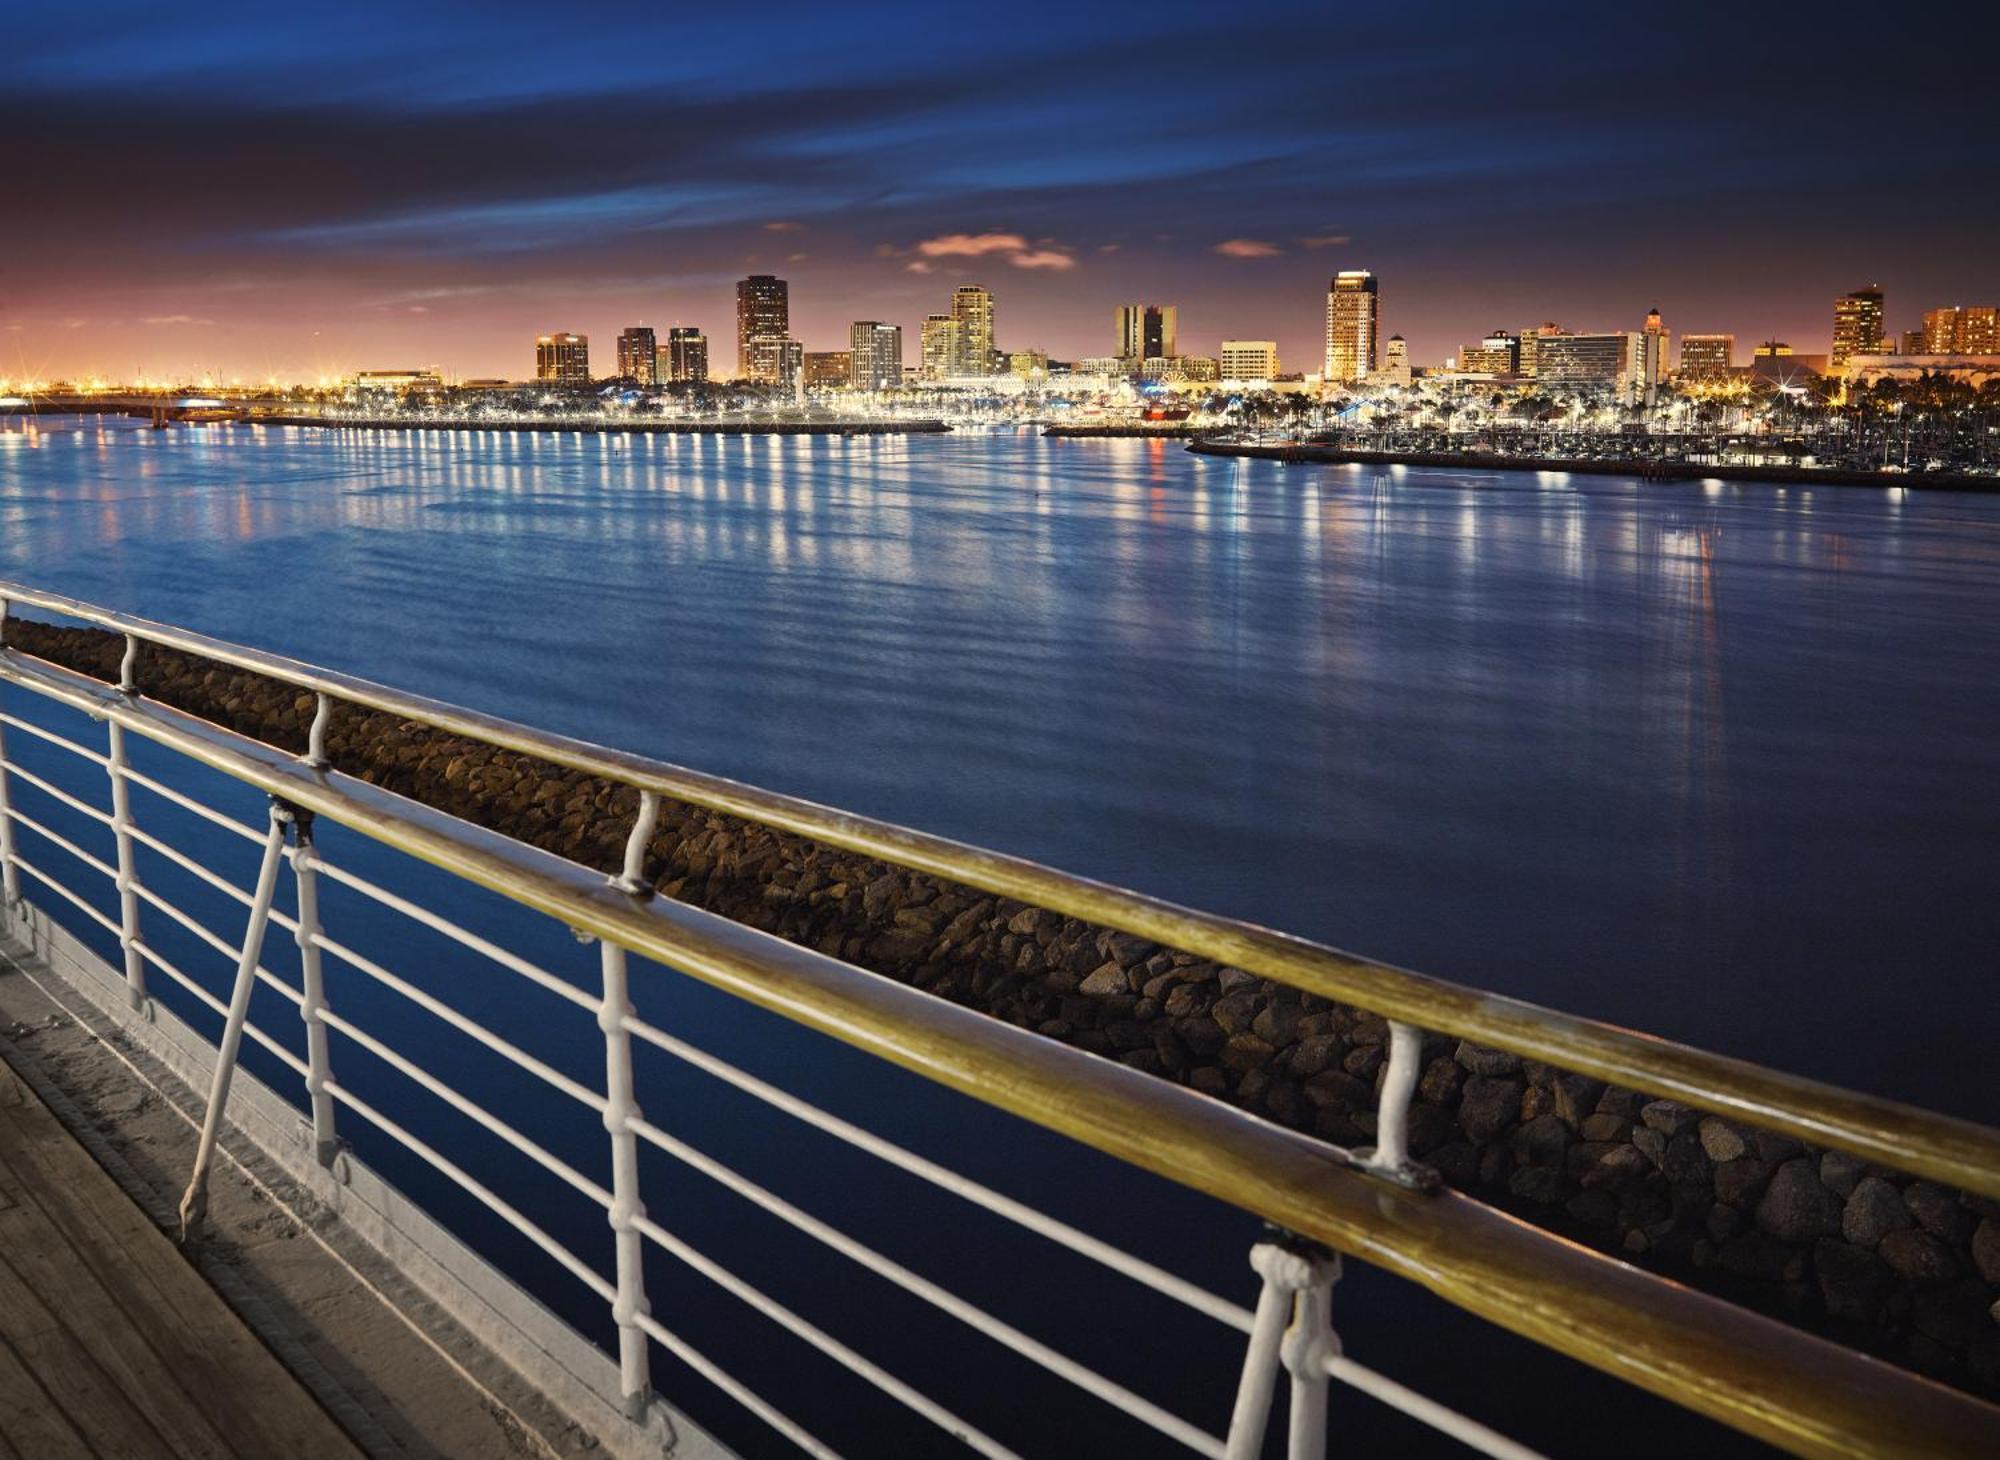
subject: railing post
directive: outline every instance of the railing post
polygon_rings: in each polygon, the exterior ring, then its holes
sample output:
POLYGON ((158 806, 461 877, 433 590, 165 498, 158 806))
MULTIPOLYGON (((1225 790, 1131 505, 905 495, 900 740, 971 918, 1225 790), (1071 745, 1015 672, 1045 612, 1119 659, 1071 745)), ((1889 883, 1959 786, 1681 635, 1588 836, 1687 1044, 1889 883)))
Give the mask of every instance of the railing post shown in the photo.
POLYGON ((131 799, 127 776, 129 761, 123 728, 116 720, 108 721, 108 761, 118 876, 116 883, 120 898, 120 940, 123 956, 128 1001, 133 1011, 144 1011, 147 1001, 144 959, 139 950, 141 928, 131 799))
POLYGON ((637 1138, 631 1124, 640 1114, 635 1098, 631 1038, 625 1022, 634 1012, 629 999, 626 950, 609 941, 600 943, 603 993, 598 1022, 606 1040, 606 1107, 602 1121, 611 1138, 613 1201, 607 1217, 615 1235, 616 1288, 613 1316, 619 1330, 621 1384, 628 1418, 639 1419, 650 1398, 649 1359, 646 1335, 637 1323, 639 1316, 650 1312, 644 1289, 642 1238, 635 1221, 646 1213, 640 1197, 637 1138))
POLYGON ((1330 1291, 1341 1272, 1339 1256, 1293 1240, 1293 1246, 1267 1241, 1252 1248, 1251 1265, 1263 1280, 1225 1448, 1225 1460, 1256 1460, 1263 1452, 1276 1377, 1281 1364, 1292 1380, 1288 1433, 1288 1460, 1325 1460, 1327 1409, 1327 1358, 1340 1352, 1330 1321, 1330 1291))
POLYGON ((282 858, 286 825, 291 817, 291 810, 274 796, 270 810, 270 824, 221 1040, 190 1182, 179 1206, 184 1241, 198 1228, 205 1213, 207 1179, 239 1051, 282 858))
POLYGON ((1408 1152, 1408 1115, 1418 1079, 1422 1056, 1422 1031, 1405 1023, 1390 1020, 1390 1052, 1377 1109, 1377 1143, 1373 1149, 1356 1153, 1356 1166, 1412 1189, 1431 1190, 1441 1184, 1438 1171, 1413 1159, 1408 1152))
MULTIPOLYGON (((19 874, 15 862, 15 847, 8 776, 5 765, 6 746, 4 726, 0 726, 0 893, 6 909, 10 910, 20 901, 19 874)), ((10 604, 4 596, 0 596, 0 640, 3 640, 10 604)))
POLYGON ((308 1069, 305 1085, 310 1102, 316 1158, 321 1167, 332 1169, 338 1150, 334 1103, 328 1084, 330 1078, 329 1033, 323 1017, 327 1007, 324 993, 322 952, 318 941, 321 931, 317 891, 318 863, 313 812, 294 811, 294 848, 291 858, 295 878, 298 914, 295 940, 300 952, 301 986, 300 1016, 305 1025, 308 1069))

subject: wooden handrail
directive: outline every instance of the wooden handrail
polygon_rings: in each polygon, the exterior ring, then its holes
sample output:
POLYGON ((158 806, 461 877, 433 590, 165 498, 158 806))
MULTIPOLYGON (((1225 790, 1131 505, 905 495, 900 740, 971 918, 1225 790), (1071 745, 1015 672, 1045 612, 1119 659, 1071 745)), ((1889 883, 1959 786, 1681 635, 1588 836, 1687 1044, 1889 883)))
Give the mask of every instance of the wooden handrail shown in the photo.
POLYGON ((1817 1457, 1985 1457, 2000 1453, 2000 1408, 1574 1244, 1456 1193, 1418 1194, 1356 1170, 1341 1152, 1184 1088, 1022 1030, 673 899, 632 897, 592 870, 343 774, 313 770, 276 748, 11 649, 0 653, 0 676, 148 738, 194 760, 600 938, 604 938, 975 1099, 1391 1271, 1511 1331, 1799 1455, 1817 1457))
POLYGON ((1139 936, 1399 1021, 1595 1077, 2000 1200, 2000 1130, 1611 1025, 1360 958, 1293 935, 1195 910, 1029 861, 532 727, 207 636, 15 584, 0 581, 0 601, 27 605, 606 779, 1139 936))

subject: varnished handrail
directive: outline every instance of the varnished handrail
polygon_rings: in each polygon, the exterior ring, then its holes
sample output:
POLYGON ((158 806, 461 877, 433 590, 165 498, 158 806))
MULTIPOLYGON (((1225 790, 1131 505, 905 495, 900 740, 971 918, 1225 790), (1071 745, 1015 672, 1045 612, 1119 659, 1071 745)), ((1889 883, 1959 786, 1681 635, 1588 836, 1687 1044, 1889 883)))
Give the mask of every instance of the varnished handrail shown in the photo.
POLYGON ((1456 1193, 1418 1194, 1355 1170, 1340 1152, 1183 1088, 1022 1030, 673 899, 632 897, 587 868, 340 773, 314 770, 273 747, 12 649, 0 653, 0 675, 445 870, 967 1095, 1391 1271, 1496 1324, 1799 1455, 1818 1457, 1985 1457, 2000 1452, 2000 1409, 1559 1238, 1456 1193))
POLYGON ((1474 1041, 1992 1197, 2000 1200, 2000 1130, 1944 1115, 1365 959, 1278 931, 1202 912, 1014 857, 532 727, 183 629, 8 582, 0 582, 0 601, 31 606, 522 754, 1140 936, 1418 1027, 1474 1041))

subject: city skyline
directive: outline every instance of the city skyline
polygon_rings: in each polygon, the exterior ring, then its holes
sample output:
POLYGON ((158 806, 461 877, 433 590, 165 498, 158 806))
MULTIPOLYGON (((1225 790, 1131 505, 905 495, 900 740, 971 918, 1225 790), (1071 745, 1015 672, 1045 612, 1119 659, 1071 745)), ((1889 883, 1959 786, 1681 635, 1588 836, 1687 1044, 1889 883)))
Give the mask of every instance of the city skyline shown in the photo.
MULTIPOLYGON (((105 5, 85 44, 62 11, 15 16, 0 115, 20 147, 10 166, 9 268, 0 277, 0 376, 165 375, 303 379, 420 363, 465 376, 526 374, 523 341, 558 328, 610 338, 631 325, 696 324, 725 341, 735 279, 770 272, 792 281, 792 334, 809 350, 837 349, 856 319, 898 323, 911 343, 955 282, 983 282, 1002 303, 998 344, 1076 358, 1104 353, 1106 310, 1124 300, 1172 299, 1189 347, 1211 352, 1222 338, 1273 339, 1292 363, 1318 358, 1326 277, 1354 266, 1384 278, 1381 324, 1423 362, 1444 359, 1477 330, 1552 318, 1586 331, 1625 327, 1656 303, 1677 329, 1826 347, 1826 299, 1880 281, 1893 334, 1920 327, 1924 311, 1992 296, 1984 237, 2000 220, 1974 106, 1956 91, 1820 148, 1799 146, 1817 78, 1838 71, 1838 37, 1733 14, 1723 49, 1686 23, 1607 15, 1469 14, 1442 36, 1412 17, 1278 5, 1221 21, 1199 6, 1160 5, 1137 30, 1128 18, 1025 4, 982 19, 977 54, 934 65, 954 20, 914 6, 865 31, 803 5, 773 7, 746 55, 738 16, 606 10, 586 26, 524 6, 375 9, 364 1, 311 24, 225 3, 194 29, 140 5, 105 5), (1636 112, 1605 104, 1642 78, 1672 78, 1675 105, 1636 112), (1794 127, 1770 121, 1773 77, 1800 88, 1794 127), (1176 106, 1141 105, 1164 75, 1180 87, 1176 106)), ((1873 61, 1889 74, 1943 40, 1949 22, 1917 16, 1876 44, 1873 61)))

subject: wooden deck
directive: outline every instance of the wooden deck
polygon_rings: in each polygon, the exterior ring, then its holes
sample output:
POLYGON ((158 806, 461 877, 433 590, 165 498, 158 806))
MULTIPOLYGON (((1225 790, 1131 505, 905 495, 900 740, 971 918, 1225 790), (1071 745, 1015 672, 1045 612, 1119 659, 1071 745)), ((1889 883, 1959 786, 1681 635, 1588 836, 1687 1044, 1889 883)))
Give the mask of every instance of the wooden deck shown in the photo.
POLYGON ((76 1456, 351 1457, 359 1453, 338 1427, 6 1065, 0 1062, 0 1457, 45 1460, 76 1456))

